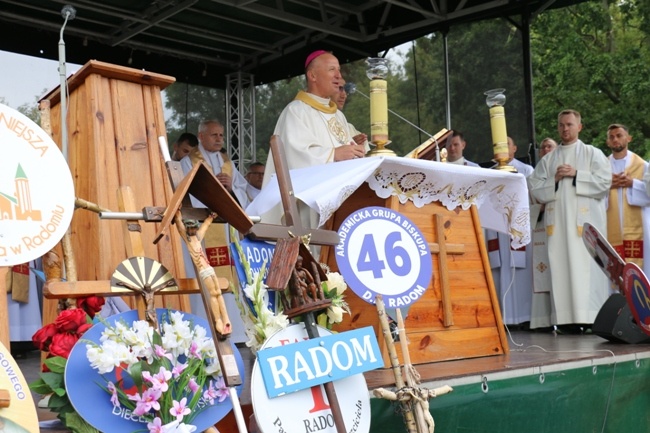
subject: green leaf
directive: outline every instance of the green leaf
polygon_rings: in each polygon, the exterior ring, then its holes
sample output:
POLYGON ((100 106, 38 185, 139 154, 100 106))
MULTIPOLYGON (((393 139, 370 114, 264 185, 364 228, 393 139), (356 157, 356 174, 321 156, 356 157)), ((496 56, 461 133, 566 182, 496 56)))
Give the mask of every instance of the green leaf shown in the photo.
POLYGON ((48 358, 44 361, 45 365, 49 368, 51 372, 56 373, 63 374, 65 370, 65 366, 68 360, 59 356, 54 357, 48 358))
POLYGON ((39 378, 39 379, 29 384, 29 388, 36 393, 43 395, 46 395, 51 393, 52 391, 51 387, 41 378, 39 378))
POLYGON ((49 400, 48 404, 48 408, 53 409, 60 409, 56 411, 61 411, 61 409, 70 404, 70 402, 67 396, 64 391, 62 395, 52 394, 49 400))
POLYGON ((89 424, 76 412, 66 413, 65 416, 64 423, 68 429, 75 433, 100 433, 99 431, 89 424))
POLYGON ((51 389, 51 390, 55 392, 60 389, 64 389, 65 385, 64 384, 64 379, 63 374, 48 372, 44 373, 39 374, 43 380, 51 389))

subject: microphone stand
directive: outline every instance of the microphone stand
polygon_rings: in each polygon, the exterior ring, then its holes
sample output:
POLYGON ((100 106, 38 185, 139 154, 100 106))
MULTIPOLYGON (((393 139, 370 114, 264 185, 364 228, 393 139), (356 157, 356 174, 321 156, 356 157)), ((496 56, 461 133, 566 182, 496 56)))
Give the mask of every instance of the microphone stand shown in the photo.
POLYGON ((61 11, 64 21, 63 25, 60 31, 60 39, 58 44, 59 64, 60 88, 61 125, 61 141, 62 153, 67 163, 68 160, 68 144, 67 121, 67 92, 65 43, 63 39, 63 33, 68 20, 73 20, 76 16, 76 11, 74 7, 70 5, 64 5, 61 11))

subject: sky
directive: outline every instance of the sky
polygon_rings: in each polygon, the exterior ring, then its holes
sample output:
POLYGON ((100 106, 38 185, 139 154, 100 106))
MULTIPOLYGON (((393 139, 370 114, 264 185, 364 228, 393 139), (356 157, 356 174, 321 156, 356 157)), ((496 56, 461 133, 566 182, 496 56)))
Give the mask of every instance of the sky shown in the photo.
MULTIPOLYGON (((0 95, 4 99, 6 104, 15 109, 24 104, 37 104, 36 100, 60 84, 60 77, 58 69, 58 61, 47 60, 42 58, 27 56, 4 51, 0 51, 0 95)), ((66 73, 67 77, 76 71, 82 66, 66 62, 66 73)))

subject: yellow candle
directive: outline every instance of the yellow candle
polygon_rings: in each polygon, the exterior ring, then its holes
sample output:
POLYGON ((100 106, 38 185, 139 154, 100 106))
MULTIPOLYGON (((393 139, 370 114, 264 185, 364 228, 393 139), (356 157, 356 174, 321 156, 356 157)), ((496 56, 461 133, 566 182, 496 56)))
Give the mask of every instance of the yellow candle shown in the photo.
POLYGON ((384 144, 388 142, 388 123, 387 90, 387 80, 374 79, 370 81, 370 112, 371 134, 371 142, 377 144, 384 144))
POLYGON ((507 139, 507 135, 504 106, 494 106, 489 109, 493 146, 493 152, 495 160, 497 160, 504 158, 506 162, 509 156, 507 139))

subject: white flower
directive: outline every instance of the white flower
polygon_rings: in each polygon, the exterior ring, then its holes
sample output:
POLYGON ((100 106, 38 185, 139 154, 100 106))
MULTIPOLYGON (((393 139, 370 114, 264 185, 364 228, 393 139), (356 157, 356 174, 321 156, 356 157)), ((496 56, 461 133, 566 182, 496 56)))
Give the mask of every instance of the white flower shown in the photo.
POLYGON ((340 297, 346 289, 347 285, 345 281, 341 275, 337 272, 329 272, 327 275, 327 279, 326 283, 327 285, 328 291, 333 292, 330 296, 331 297, 335 295, 340 297))
POLYGON ((328 307, 327 311, 327 315, 330 322, 331 323, 339 323, 342 321, 343 317, 344 310, 340 306, 332 305, 328 307))

